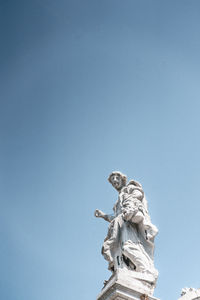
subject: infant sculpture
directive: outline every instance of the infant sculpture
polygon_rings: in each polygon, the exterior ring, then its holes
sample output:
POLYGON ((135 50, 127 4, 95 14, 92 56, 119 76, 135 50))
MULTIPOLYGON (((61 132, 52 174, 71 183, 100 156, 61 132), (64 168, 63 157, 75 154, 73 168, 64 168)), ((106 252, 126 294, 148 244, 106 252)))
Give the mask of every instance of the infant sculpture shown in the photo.
POLYGON ((153 259, 154 249, 154 238, 158 232, 156 226, 151 223, 150 217, 148 212, 147 203, 141 184, 133 180, 132 180, 127 183, 127 177, 120 172, 116 171, 111 173, 108 179, 111 184, 119 193, 118 199, 113 208, 115 214, 111 215, 108 215, 97 209, 94 216, 102 218, 109 222, 110 222, 107 235, 104 241, 102 249, 102 254, 109 264, 107 268, 114 273, 119 269, 125 269, 126 273, 130 274, 134 277, 151 286, 151 295, 152 293, 158 276, 158 272, 155 268, 153 259))

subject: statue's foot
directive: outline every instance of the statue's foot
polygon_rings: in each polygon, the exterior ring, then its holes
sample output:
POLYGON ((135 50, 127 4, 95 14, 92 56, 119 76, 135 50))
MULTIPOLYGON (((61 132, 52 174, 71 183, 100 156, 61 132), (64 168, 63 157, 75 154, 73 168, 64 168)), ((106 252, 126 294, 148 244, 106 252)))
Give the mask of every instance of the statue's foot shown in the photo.
POLYGON ((154 282, 156 282, 158 277, 158 272, 155 268, 154 270, 148 270, 141 272, 144 274, 148 276, 152 276, 150 277, 154 278, 154 282))
POLYGON ((110 263, 109 261, 108 270, 109 270, 113 272, 114 272, 114 262, 112 260, 110 263))
POLYGON ((108 282, 108 280, 104 280, 103 284, 104 286, 105 287, 108 282))

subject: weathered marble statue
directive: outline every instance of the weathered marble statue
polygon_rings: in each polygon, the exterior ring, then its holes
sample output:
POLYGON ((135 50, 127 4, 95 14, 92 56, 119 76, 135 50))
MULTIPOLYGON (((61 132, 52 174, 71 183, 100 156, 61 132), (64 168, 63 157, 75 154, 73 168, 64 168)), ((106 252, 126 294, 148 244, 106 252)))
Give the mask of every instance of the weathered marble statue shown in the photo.
POLYGON ((155 225, 151 223, 150 217, 148 212, 147 203, 141 184, 133 180, 127 183, 127 179, 125 175, 120 172, 114 172, 110 174, 108 180, 119 193, 118 199, 113 208, 115 214, 111 215, 108 215, 97 209, 94 216, 102 218, 109 222, 110 222, 107 235, 104 241, 102 249, 102 253, 104 257, 108 262, 108 269, 113 272, 113 277, 116 272, 120 270, 121 274, 123 273, 122 278, 133 279, 135 285, 142 289, 144 288, 146 294, 152 295, 158 275, 158 273, 154 266, 153 256, 154 250, 154 238, 158 231, 155 225))
POLYGON ((181 294, 181 298, 178 299, 180 300, 199 300, 200 298, 200 289, 190 288, 185 287, 184 289, 183 287, 181 294))

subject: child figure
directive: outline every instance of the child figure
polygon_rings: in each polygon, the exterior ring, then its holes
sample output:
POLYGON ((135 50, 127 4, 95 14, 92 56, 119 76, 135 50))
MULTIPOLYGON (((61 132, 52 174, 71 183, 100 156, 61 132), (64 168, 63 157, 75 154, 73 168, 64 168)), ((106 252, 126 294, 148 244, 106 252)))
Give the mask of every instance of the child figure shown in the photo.
POLYGON ((139 223, 143 221, 144 219, 145 211, 144 202, 143 204, 144 193, 140 184, 134 181, 130 181, 128 185, 122 189, 121 198, 122 210, 123 216, 126 221, 130 221, 134 223, 139 223))
POLYGON ((154 238, 157 233, 157 229, 150 221, 149 215, 148 213, 147 204, 142 187, 139 183, 133 180, 131 180, 126 187, 123 188, 121 192, 121 200, 122 212, 124 220, 129 221, 133 223, 142 225, 143 230, 145 239, 148 241, 150 241, 154 238))

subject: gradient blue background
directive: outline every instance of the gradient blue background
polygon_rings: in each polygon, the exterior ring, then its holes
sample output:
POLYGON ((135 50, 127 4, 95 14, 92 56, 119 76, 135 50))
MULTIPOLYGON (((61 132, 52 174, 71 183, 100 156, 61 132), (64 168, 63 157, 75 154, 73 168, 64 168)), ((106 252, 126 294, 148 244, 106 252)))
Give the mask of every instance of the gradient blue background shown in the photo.
POLYGON ((94 300, 101 289, 104 281, 110 276, 106 263, 100 253, 101 246, 107 231, 107 224, 102 220, 94 218, 93 213, 97 207, 110 214, 118 193, 106 181, 112 170, 119 170, 142 183, 148 199, 152 221, 160 229, 156 242, 155 264, 160 273, 155 296, 169 300, 178 299, 182 286, 200 287, 199 267, 200 263, 199 220, 200 212, 200 133, 200 1, 188 0, 161 1, 157 0, 82 0, 78 1, 28 0, 0 0, 1 39, 0 48, 1 53, 0 148, 0 196, 1 200, 0 219, 0 298, 6 300, 94 300))

